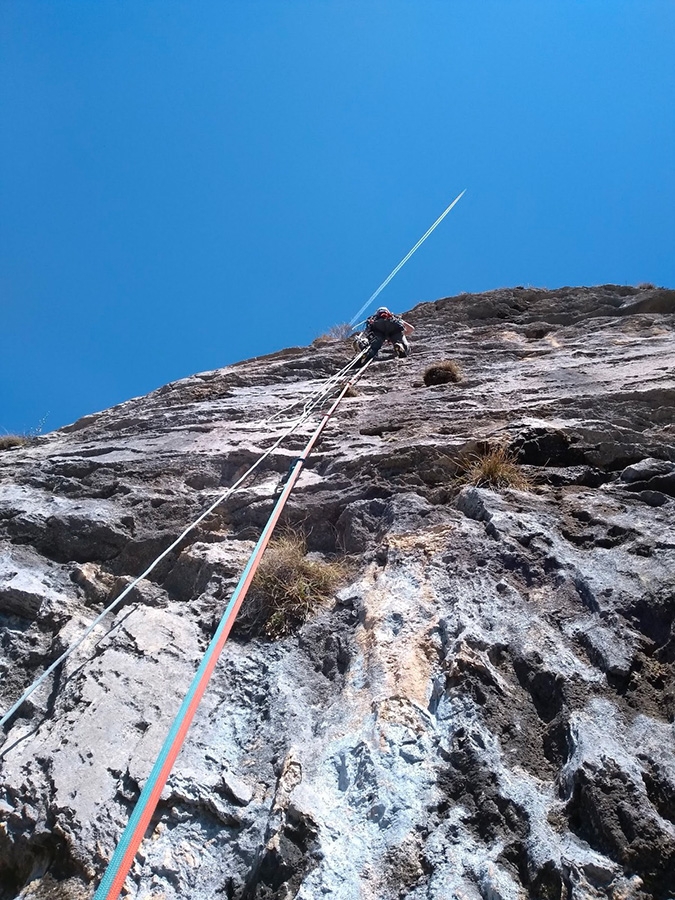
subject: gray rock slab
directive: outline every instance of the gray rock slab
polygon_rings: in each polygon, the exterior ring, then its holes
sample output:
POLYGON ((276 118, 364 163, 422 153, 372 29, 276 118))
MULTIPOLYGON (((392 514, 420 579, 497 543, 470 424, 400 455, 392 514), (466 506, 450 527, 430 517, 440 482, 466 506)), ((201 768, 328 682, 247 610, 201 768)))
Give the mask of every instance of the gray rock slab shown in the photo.
MULTIPOLYGON (((524 897, 611 900, 668 900, 675 886, 675 652, 673 474, 675 463, 674 292, 605 284, 594 288, 507 289, 422 303, 405 315, 415 325, 413 357, 394 361, 383 351, 330 421, 286 509, 283 526, 304 533, 311 562, 348 555, 346 580, 300 627, 278 641, 235 630, 213 675, 124 888, 129 898, 399 900, 519 900, 524 897), (496 444, 510 449, 530 481, 526 490, 466 483, 467 462, 496 444), (447 358, 459 363, 461 381, 425 388, 424 370, 447 358)), ((353 356, 348 341, 296 348, 176 381, 0 456, 0 700, 7 707, 163 549, 281 435, 314 391, 353 356)), ((0 746, 0 882, 21 898, 92 896, 271 506, 280 481, 317 422, 297 428, 246 483, 184 539, 29 700, 8 725, 0 746)))

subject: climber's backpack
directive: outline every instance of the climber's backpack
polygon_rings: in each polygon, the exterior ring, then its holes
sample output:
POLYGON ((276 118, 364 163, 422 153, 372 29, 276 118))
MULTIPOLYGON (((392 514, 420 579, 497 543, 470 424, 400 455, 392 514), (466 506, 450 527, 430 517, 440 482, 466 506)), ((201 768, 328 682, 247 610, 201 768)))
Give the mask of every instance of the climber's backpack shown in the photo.
POLYGON ((385 312, 378 312, 373 315, 367 320, 367 324, 371 325, 378 320, 384 320, 403 327, 403 320, 399 317, 389 311, 385 312))

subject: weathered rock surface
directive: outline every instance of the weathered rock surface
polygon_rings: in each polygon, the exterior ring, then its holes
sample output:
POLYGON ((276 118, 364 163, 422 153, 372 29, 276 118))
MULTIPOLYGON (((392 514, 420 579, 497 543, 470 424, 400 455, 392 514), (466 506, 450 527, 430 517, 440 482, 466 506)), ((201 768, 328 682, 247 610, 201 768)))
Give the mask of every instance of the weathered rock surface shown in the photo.
MULTIPOLYGON (((675 291, 610 286, 553 290, 508 289, 420 304, 407 317, 416 327, 413 359, 375 363, 340 408, 292 497, 285 521, 304 530, 313 553, 352 555, 351 581, 295 635, 274 643, 236 633, 224 654, 130 875, 127 897, 179 898, 489 900, 597 898, 659 900, 675 897, 675 373, 675 291), (508 443, 532 483, 526 491, 475 487, 458 480, 459 459, 492 442, 508 443), (424 368, 446 357, 461 363, 461 382, 424 387, 424 368)), ((287 419, 269 416, 311 392, 352 355, 347 342, 292 349, 178 382, 75 423, 22 448, 0 452, 0 705, 5 710, 105 605, 280 434, 287 419)), ((271 508, 275 488, 303 443, 308 429, 289 438, 246 485, 185 540, 14 717, 0 747, 0 899, 91 897, 249 552, 271 508)))

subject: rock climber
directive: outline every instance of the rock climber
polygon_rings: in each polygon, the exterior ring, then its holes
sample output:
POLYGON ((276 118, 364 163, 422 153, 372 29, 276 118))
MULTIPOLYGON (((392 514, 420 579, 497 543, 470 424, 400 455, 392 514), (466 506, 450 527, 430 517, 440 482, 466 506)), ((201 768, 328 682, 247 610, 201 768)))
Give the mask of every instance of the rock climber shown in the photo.
POLYGON ((366 320, 366 330, 357 337, 357 345, 362 349, 369 345, 368 359, 375 359, 385 340, 393 344, 396 356, 405 357, 409 355, 410 349, 407 337, 414 330, 413 326, 406 322, 399 316, 392 313, 385 307, 379 307, 375 313, 366 320))

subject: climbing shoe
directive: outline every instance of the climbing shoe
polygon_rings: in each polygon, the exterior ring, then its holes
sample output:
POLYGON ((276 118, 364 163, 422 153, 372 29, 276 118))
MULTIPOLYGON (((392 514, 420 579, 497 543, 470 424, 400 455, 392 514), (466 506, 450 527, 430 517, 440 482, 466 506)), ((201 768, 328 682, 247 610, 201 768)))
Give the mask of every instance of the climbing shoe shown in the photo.
POLYGON ((402 343, 394 343, 394 350, 397 357, 402 358, 406 357, 407 355, 406 349, 402 343))

